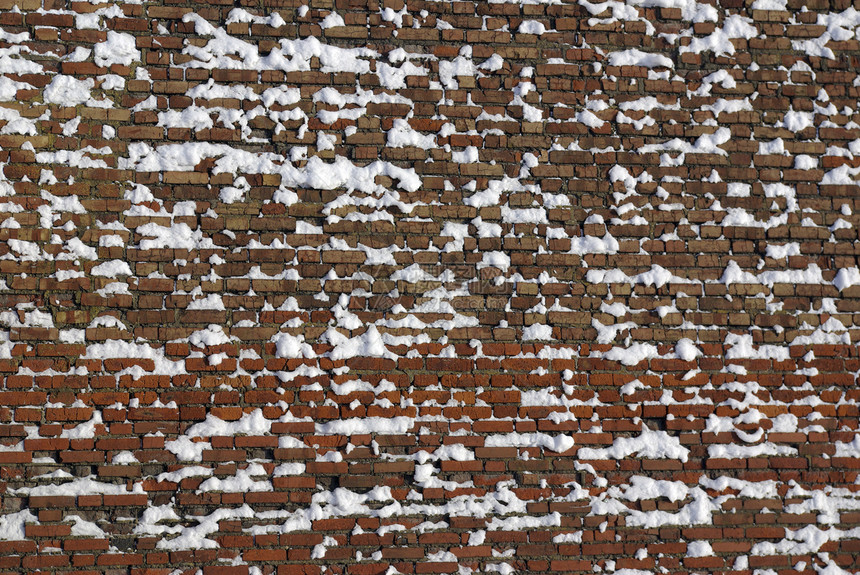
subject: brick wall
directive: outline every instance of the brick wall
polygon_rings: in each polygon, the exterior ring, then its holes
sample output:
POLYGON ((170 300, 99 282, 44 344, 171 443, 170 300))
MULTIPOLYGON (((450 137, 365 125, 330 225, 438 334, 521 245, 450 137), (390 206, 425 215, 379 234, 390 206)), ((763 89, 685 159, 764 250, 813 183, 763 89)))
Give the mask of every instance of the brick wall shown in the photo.
POLYGON ((0 573, 199 574, 616 573, 842 574, 860 571, 858 399, 860 147, 860 14, 846 1, 746 0, 701 3, 691 0, 476 2, 317 0, 154 2, 0 0, 0 573))

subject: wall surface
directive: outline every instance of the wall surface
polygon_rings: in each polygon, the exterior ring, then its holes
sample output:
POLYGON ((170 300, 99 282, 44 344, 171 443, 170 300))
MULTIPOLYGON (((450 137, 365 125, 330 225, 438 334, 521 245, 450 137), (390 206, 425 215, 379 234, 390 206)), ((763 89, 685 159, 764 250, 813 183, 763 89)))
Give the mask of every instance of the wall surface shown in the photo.
POLYGON ((838 575, 860 571, 860 387, 860 243, 860 12, 843 0, 665 0, 436 2, 413 0, 223 0, 192 2, 0 0, 0 573, 277 575, 470 573, 710 573, 838 575))

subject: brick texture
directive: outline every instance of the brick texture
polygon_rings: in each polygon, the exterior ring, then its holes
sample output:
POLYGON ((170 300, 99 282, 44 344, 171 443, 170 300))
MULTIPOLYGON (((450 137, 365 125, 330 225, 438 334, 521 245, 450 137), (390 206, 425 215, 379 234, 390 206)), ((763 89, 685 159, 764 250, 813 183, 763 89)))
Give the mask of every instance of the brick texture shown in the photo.
POLYGON ((382 575, 434 573, 722 573, 831 575, 860 572, 860 387, 860 217, 860 15, 843 0, 481 1, 367 0, 145 1, 0 0, 0 572, 147 575, 382 575))

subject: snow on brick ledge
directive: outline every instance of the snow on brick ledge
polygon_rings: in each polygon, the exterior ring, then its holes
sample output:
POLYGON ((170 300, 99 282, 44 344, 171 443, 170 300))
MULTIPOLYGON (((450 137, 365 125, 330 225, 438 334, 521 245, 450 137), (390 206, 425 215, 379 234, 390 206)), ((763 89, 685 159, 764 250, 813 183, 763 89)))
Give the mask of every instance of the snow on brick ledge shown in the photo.
POLYGON ((628 575, 706 573, 837 575, 860 573, 860 354, 860 91, 860 12, 841 1, 552 0, 456 2, 414 0, 213 2, 0 0, 0 568, 5 573, 332 575, 575 573, 628 575))

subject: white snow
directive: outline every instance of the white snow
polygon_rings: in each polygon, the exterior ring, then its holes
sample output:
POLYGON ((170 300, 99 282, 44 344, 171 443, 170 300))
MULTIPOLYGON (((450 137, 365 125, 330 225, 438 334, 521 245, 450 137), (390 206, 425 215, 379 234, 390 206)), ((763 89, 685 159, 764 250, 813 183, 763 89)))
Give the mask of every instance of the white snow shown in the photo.
POLYGON ((620 437, 614 440, 612 446, 604 448, 581 448, 577 453, 580 460, 588 460, 622 459, 636 453, 637 457, 652 459, 677 459, 683 462, 687 461, 689 450, 681 445, 678 438, 669 435, 663 431, 653 431, 644 427, 641 433, 638 437, 620 437))
POLYGON ((91 91, 95 84, 94 80, 90 78, 79 80, 74 77, 66 75, 59 74, 54 77, 49 85, 45 87, 43 95, 45 103, 58 104, 73 107, 88 102, 91 98, 91 91))
POLYGON ((608 55, 609 64, 613 66, 641 66, 649 68, 655 68, 659 67, 674 68, 674 64, 671 59, 660 54, 644 52, 635 48, 633 48, 619 52, 613 52, 608 55))
POLYGON ((114 64, 119 64, 124 66, 128 66, 137 61, 140 61, 141 55, 140 51, 136 47, 136 42, 134 36, 126 33, 120 33, 110 30, 107 34, 107 41, 94 44, 94 61, 99 66, 110 66, 114 64))

